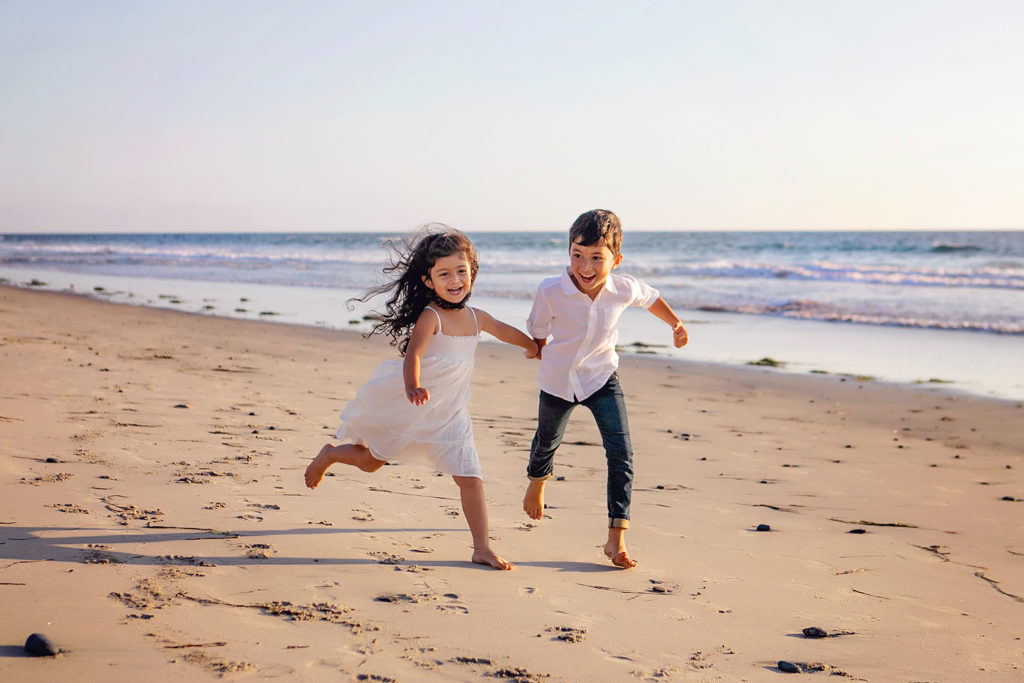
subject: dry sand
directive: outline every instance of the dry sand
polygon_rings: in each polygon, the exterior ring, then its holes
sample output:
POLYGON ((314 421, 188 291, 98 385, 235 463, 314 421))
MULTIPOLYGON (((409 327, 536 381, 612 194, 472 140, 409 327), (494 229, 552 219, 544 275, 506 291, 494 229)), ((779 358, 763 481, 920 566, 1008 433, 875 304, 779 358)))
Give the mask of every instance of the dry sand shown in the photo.
POLYGON ((547 490, 548 518, 534 523, 521 510, 526 457, 535 417, 535 367, 514 348, 488 343, 478 351, 472 408, 488 497, 494 548, 517 567, 504 573, 470 564, 470 539, 451 478, 409 466, 388 466, 373 475, 337 467, 315 492, 303 487, 303 468, 335 431, 337 414, 377 363, 395 356, 390 346, 347 332, 214 318, 112 304, 68 295, 0 288, 0 601, 0 679, 13 681, 259 679, 407 681, 478 680, 562 681, 777 680, 779 659, 798 664, 812 677, 876 681, 1020 680, 1024 662, 1024 415, 1021 405, 952 395, 930 387, 895 387, 831 376, 804 376, 631 356, 621 364, 637 458, 629 551, 641 564, 629 572, 612 568, 599 550, 605 538, 604 465, 596 431, 585 409, 575 414, 547 490), (64 652, 56 658, 27 658, 22 646, 30 633, 45 633, 64 652), (820 627, 832 637, 805 638, 805 627, 820 627))

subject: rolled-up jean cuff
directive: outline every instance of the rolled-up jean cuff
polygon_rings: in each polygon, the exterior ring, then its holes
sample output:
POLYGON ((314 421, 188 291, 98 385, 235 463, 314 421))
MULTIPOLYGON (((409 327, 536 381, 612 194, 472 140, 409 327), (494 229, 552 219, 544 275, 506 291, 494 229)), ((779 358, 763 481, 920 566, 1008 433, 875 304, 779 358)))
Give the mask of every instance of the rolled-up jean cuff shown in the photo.
POLYGON ((628 519, 621 519, 609 518, 609 528, 619 528, 628 529, 630 524, 628 519))
POLYGON ((534 476, 528 475, 528 479, 531 481, 545 481, 551 478, 553 474, 549 474, 541 476, 534 476))

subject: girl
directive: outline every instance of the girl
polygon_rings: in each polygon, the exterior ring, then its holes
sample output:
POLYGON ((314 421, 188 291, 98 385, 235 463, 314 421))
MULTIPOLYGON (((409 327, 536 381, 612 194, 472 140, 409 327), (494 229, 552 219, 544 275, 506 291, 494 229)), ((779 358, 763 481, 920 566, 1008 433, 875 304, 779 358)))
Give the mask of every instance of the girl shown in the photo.
POLYGON ((417 462, 452 475, 460 490, 461 502, 473 539, 472 562, 504 570, 514 567, 490 549, 484 489, 467 406, 470 396, 470 380, 480 331, 485 331, 504 342, 522 347, 527 358, 537 357, 537 344, 521 331, 497 320, 482 310, 466 307, 478 270, 477 252, 468 238, 460 231, 431 225, 404 243, 404 251, 389 242, 397 256, 383 272, 397 275, 392 282, 370 290, 357 300, 365 301, 377 295, 392 292, 380 321, 369 334, 386 333, 405 360, 383 362, 342 411, 337 437, 350 442, 337 446, 326 444, 305 471, 306 486, 316 489, 331 464, 343 463, 372 474, 388 462, 417 462), (403 392, 409 403, 400 401, 403 392))

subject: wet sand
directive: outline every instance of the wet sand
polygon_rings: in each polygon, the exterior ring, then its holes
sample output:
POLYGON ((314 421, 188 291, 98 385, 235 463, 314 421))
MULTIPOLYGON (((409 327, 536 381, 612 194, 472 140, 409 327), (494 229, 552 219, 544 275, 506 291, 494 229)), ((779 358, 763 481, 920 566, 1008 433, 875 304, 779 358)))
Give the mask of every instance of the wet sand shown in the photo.
POLYGON ((304 467, 335 431, 337 415, 378 362, 395 357, 388 344, 328 329, 218 318, 115 304, 63 294, 0 287, 0 589, 5 617, 0 624, 0 677, 12 680, 136 680, 141 666, 152 679, 453 680, 777 680, 781 660, 823 678, 831 674, 858 680, 1016 680, 1024 666, 1024 409, 1019 404, 958 396, 936 387, 893 386, 828 375, 808 376, 639 356, 625 358, 621 369, 637 456, 629 546, 638 568, 615 570, 600 551, 606 536, 603 451, 587 411, 575 413, 546 493, 547 516, 537 523, 520 509, 536 406, 535 367, 514 348, 489 343, 479 348, 471 407, 488 495, 492 546, 517 568, 505 573, 470 563, 470 537, 451 478, 415 467, 388 466, 373 474, 335 466, 315 492, 303 486, 304 467), (44 633, 64 652, 55 658, 27 658, 22 647, 30 633, 44 633), (823 630, 826 638, 806 637, 809 626, 823 630))

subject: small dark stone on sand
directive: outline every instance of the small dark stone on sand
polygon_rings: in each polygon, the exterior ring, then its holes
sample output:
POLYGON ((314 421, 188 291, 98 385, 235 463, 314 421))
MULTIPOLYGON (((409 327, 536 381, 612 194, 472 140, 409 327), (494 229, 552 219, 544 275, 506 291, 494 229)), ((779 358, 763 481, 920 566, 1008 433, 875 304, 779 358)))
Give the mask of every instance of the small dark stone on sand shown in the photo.
POLYGON ((34 633, 30 635, 26 641, 24 648, 27 654, 34 656, 54 656, 59 653, 59 649, 43 634, 34 633))
POLYGON ((793 663, 783 660, 779 660, 777 664, 779 670, 785 673, 802 673, 801 668, 797 665, 793 663))
POLYGON ((816 627, 807 627, 802 630, 803 634, 806 638, 811 638, 815 639, 822 638, 827 638, 829 634, 824 630, 820 628, 816 627))
POLYGON ((756 528, 756 531, 761 532, 766 532, 771 531, 771 528, 769 524, 758 524, 756 528))
POLYGON ((53 457, 47 457, 45 461, 47 463, 58 463, 60 462, 57 458, 53 457))
POLYGON ((1001 499, 1003 501, 1014 502, 1017 500, 1012 496, 1003 496, 1001 499))
POLYGON ((856 528, 848 531, 848 533, 853 534, 865 534, 866 530, 862 528, 856 528))

